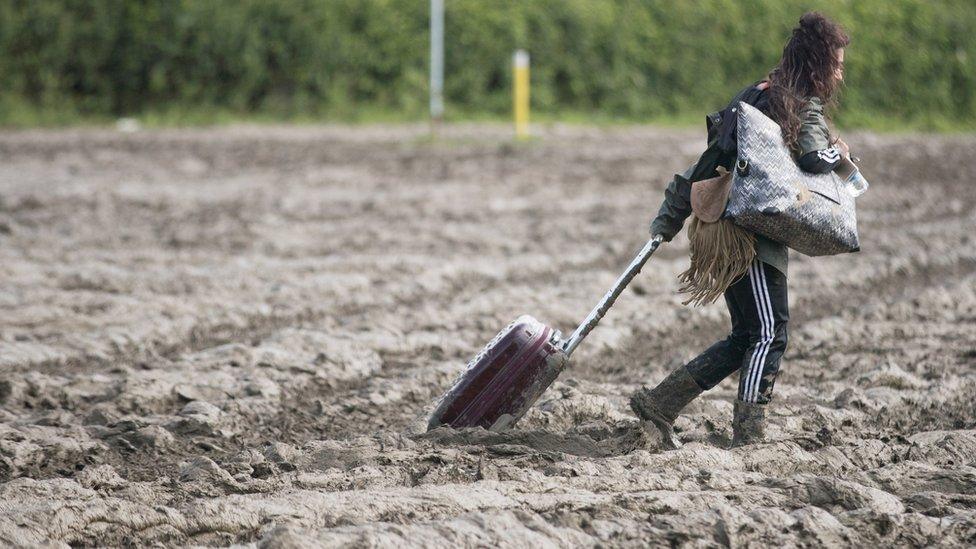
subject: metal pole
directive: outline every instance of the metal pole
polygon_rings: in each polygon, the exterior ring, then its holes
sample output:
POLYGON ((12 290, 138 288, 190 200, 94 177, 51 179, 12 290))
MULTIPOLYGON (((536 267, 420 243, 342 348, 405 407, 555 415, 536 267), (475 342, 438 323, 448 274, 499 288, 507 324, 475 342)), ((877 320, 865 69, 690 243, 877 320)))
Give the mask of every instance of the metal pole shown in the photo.
POLYGON ((580 342, 592 331, 628 284, 638 273, 663 240, 663 236, 655 235, 647 242, 625 271, 617 280, 614 285, 601 300, 565 343, 563 349, 567 356, 571 355, 580 342))
POLYGON ((444 59, 444 5, 443 0, 431 0, 430 31, 431 40, 430 49, 430 112, 432 123, 436 126, 441 122, 444 110, 443 99, 444 59))

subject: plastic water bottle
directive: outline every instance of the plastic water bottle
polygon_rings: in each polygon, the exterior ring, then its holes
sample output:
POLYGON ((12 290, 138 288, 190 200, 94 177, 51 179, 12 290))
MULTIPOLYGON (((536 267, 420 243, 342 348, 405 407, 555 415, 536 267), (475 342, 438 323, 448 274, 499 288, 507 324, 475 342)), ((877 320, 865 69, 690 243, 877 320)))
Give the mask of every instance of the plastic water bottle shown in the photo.
POLYGON ((845 186, 847 190, 852 196, 856 198, 862 195, 869 187, 868 181, 864 178, 859 169, 855 167, 846 179, 845 186))

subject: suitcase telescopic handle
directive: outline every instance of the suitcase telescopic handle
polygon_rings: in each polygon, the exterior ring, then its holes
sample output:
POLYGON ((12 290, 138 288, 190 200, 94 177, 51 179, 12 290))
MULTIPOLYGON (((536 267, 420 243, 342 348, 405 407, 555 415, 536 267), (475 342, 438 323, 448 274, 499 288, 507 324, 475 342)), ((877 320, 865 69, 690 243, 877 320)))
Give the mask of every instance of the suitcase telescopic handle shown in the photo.
POLYGON ((627 268, 620 276, 612 287, 605 295, 573 333, 563 346, 563 351, 567 356, 571 355, 580 342, 593 330, 628 284, 640 271, 649 258, 659 246, 663 240, 662 235, 654 235, 643 247, 627 268))

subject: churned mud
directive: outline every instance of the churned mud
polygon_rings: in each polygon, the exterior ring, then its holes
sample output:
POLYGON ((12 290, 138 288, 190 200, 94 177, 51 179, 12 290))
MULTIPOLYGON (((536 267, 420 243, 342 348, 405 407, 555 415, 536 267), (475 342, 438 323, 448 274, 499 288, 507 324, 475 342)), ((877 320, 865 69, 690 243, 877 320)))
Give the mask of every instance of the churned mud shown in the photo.
POLYGON ((662 453, 642 438, 625 400, 641 383, 653 383, 728 330, 723 307, 684 308, 674 278, 688 263, 684 236, 660 250, 574 357, 565 373, 512 432, 423 430, 432 403, 487 340, 524 312, 570 332, 640 247, 669 176, 693 160, 704 140, 699 131, 541 127, 532 143, 512 145, 505 126, 449 126, 433 144, 422 127, 237 128, 126 134, 83 130, 0 134, 0 545, 187 544, 277 547, 334 546, 963 545, 976 543, 976 202, 971 169, 976 137, 848 135, 873 186, 859 202, 862 253, 816 260, 793 254, 790 277, 792 332, 764 444, 727 451, 735 378, 727 381, 690 406, 676 424, 684 447, 662 453))

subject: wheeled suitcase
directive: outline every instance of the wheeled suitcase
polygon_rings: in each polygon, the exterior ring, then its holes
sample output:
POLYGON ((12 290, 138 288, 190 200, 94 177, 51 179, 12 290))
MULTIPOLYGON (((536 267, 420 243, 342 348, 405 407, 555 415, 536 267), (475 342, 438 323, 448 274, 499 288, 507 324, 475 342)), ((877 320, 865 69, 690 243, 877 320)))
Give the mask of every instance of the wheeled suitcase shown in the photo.
POLYGON ((585 336, 594 328, 629 282, 639 271, 662 240, 656 235, 645 245, 614 285, 569 338, 564 341, 559 332, 528 315, 519 317, 491 340, 481 352, 472 359, 451 388, 441 399, 428 422, 428 430, 444 425, 456 428, 481 427, 491 430, 502 430, 517 422, 558 376, 567 364, 569 357, 585 336))
POLYGON ((471 427, 478 426, 493 430, 504 429, 519 419, 562 371, 567 359, 558 333, 529 315, 522 315, 503 330, 471 361, 463 374, 445 396, 428 422, 431 428, 442 424, 471 427))

